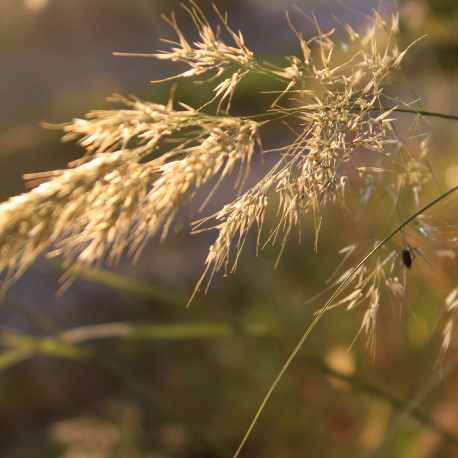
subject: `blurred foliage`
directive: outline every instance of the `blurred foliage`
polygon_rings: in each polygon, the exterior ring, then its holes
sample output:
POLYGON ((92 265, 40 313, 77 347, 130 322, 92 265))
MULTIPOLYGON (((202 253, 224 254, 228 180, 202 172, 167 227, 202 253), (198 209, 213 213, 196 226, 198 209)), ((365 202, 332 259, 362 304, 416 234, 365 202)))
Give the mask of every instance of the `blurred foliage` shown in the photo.
POLYGON ((420 35, 427 34, 427 38, 423 40, 414 48, 410 61, 411 67, 415 66, 417 71, 428 74, 433 66, 436 72, 445 72, 452 78, 456 78, 456 73, 458 66, 458 3, 453 0, 442 0, 438 1, 430 0, 407 0, 401 4, 402 24, 405 39, 408 41, 420 35))
MULTIPOLYGON (((304 227, 300 246, 292 236, 277 270, 273 269, 278 250, 268 247, 256 258, 253 244, 244 253, 236 275, 214 281, 211 290, 186 309, 185 304, 200 273, 210 235, 177 235, 164 245, 153 242, 134 269, 126 259, 114 273, 88 271, 61 297, 55 297, 59 266, 43 260, 14 287, 0 306, 1 333, 0 378, 0 456, 19 458, 49 457, 180 457, 229 456, 235 450, 262 398, 315 313, 327 298, 327 293, 310 303, 308 299, 323 291, 338 262, 335 254, 347 244, 377 236, 386 221, 382 209, 369 206, 363 209, 356 225, 341 208, 328 208, 317 253, 313 253, 313 227, 304 227)), ((361 336, 347 352, 359 328, 363 312, 338 309, 327 313, 282 381, 249 440, 242 456, 297 457, 367 457, 383 445, 378 457, 452 457, 458 455, 458 391, 454 380, 458 342, 456 336, 449 350, 450 362, 438 379, 444 296, 456 280, 447 275, 450 265, 446 259, 434 270, 419 258, 408 273, 408 290, 405 304, 384 303, 377 327, 377 350, 373 360, 361 336), (430 388, 400 423, 398 415, 424 387, 430 388)), ((0 198, 23 192, 21 173, 58 168, 81 154, 71 145, 58 145, 58 134, 37 128, 38 121, 60 122, 103 104, 103 98, 117 91, 164 102, 170 86, 148 86, 149 80, 168 71, 145 61, 122 60, 108 66, 99 59, 98 49, 149 52, 159 46, 154 29, 158 26, 158 2, 89 1, 67 2, 52 1, 23 1, 0 2, 0 50, 3 61, 11 66, 2 82, 12 90, 2 102, 0 117, 0 198), (76 56, 68 51, 72 39, 77 40, 80 51, 76 56), (41 67, 42 73, 27 79, 24 72, 41 67), (75 79, 66 85, 68 65, 75 79), (62 50, 52 57, 57 40, 62 50), (30 60, 43 60, 35 67, 30 60), (46 83, 34 86, 40 77, 46 83), (75 35, 68 34, 70 22, 75 35)), ((401 23, 405 43, 428 33, 407 55, 405 71, 409 89, 422 98, 425 108, 450 113, 458 100, 456 91, 458 2, 410 0, 401 4, 401 23)), ((457 131, 451 121, 422 121, 431 133, 431 163, 435 174, 444 181, 456 155, 457 131)), ((250 97, 250 86, 261 82, 247 81, 233 107, 240 114, 263 102, 250 97)), ((201 87, 181 85, 177 97, 193 105, 198 104, 201 87)), ((287 133, 282 127, 268 131, 265 142, 275 147, 287 133)), ((226 4, 243 18, 248 2, 216 2, 222 11, 226 4)), ((439 208, 453 216, 452 205, 439 208)), ((405 117, 406 131, 413 119, 405 117)))

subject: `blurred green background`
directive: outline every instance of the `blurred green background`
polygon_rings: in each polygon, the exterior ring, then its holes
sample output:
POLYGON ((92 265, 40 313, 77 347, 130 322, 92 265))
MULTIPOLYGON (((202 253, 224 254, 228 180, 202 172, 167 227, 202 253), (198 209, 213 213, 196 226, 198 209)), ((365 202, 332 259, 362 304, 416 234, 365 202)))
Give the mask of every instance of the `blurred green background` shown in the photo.
MULTIPOLYGON (((380 202, 361 209, 358 219, 335 206, 326 210, 317 253, 313 252, 314 232, 312 220, 304 225, 300 246, 292 235, 277 269, 273 270, 279 247, 268 247, 256 258, 254 233, 248 241, 235 275, 215 278, 207 295, 199 295, 189 308, 184 307, 201 272, 214 232, 190 236, 188 211, 182 212, 184 230, 162 243, 153 239, 134 267, 127 257, 113 270, 79 278, 62 296, 57 296, 60 267, 41 258, 8 293, 0 305, 0 457, 211 457, 233 453, 271 383, 329 292, 311 303, 307 300, 326 289, 326 281, 340 262, 338 251, 351 243, 376 237, 382 232, 392 210, 381 192, 380 202)), ((444 317, 443 299, 456 284, 457 270, 450 261, 433 258, 430 265, 419 259, 409 273, 405 303, 383 302, 378 319, 376 353, 373 359, 362 335, 348 352, 365 311, 337 309, 324 316, 274 393, 241 455, 249 457, 364 457, 378 450, 381 457, 458 457, 458 395, 455 364, 458 341, 455 337, 445 359, 442 380, 430 383, 437 371, 444 317), (414 415, 397 424, 400 413, 420 390, 430 388, 414 415)), ((21 174, 61 168, 84 153, 76 144, 60 144, 60 131, 40 128, 40 122, 61 123, 94 109, 109 107, 104 98, 115 92, 166 103, 171 84, 150 85, 149 81, 170 76, 180 68, 155 60, 112 56, 113 51, 150 53, 166 47, 158 38, 174 38, 159 14, 175 10, 184 29, 194 33, 177 3, 148 0, 0 0, 0 201, 26 191, 21 174)), ((409 100, 421 96, 423 109, 457 114, 458 6, 456 1, 399 1, 401 16, 400 45, 405 46, 425 33, 429 35, 412 48, 403 62, 409 100)), ((284 17, 286 7, 306 37, 315 34, 309 22, 287 1, 215 1, 220 11, 228 11, 230 24, 243 32, 247 44, 260 58, 276 62, 297 51, 297 42, 284 17)), ((454 122, 433 118, 421 121, 421 129, 431 134, 429 162, 443 189, 452 185, 457 173, 457 130, 454 122)), ((323 30, 336 26, 333 15, 357 28, 380 2, 346 1, 346 6, 330 0, 295 2, 306 13, 314 12, 323 30)), ((255 91, 263 82, 254 81, 242 87, 233 105, 238 113, 252 114, 263 105, 255 91)), ((207 88, 182 82, 175 97, 197 107, 207 100, 207 88)), ((262 142, 266 148, 288 144, 288 132, 280 126, 266 132, 262 142)), ((432 211, 457 225, 457 207, 450 202, 432 211)), ((268 169, 270 157, 255 160, 251 181, 268 169)), ((407 133, 413 118, 406 115, 399 120, 400 137, 407 133)), ((217 197, 210 210, 226 204, 230 184, 217 197)), ((199 2, 211 21, 216 23, 209 2, 199 2)), ((394 6, 383 3, 381 12, 389 15, 394 6)), ((433 198, 438 190, 433 187, 425 193, 433 198)))

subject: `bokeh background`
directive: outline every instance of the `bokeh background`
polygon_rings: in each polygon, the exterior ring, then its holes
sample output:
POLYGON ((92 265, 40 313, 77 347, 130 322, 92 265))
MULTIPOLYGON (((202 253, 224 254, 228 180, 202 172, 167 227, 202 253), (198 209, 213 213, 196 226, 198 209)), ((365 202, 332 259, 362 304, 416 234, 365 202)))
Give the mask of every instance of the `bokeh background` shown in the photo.
MULTIPOLYGON (((348 244, 376 237, 383 230, 391 210, 387 204, 366 206, 356 219, 335 206, 326 211, 317 254, 314 250, 313 220, 305 223, 300 246, 293 235, 276 270, 274 266, 279 247, 268 247, 256 258, 255 239, 249 239, 235 274, 214 280, 207 295, 199 295, 189 308, 184 307, 200 274, 213 233, 189 236, 189 211, 182 214, 183 230, 162 243, 153 239, 134 267, 127 257, 119 265, 100 272, 83 273, 63 294, 58 296, 60 265, 41 258, 4 297, 0 306, 0 457, 192 457, 223 456, 234 451, 273 380, 329 292, 311 302, 307 301, 327 288, 326 281, 340 262, 338 251, 348 244), (72 329, 66 342, 48 337, 72 329)), ((243 456, 288 457, 356 457, 360 456, 439 457, 458 456, 457 338, 445 356, 441 380, 437 379, 446 294, 456 285, 457 271, 450 259, 432 259, 430 264, 417 259, 409 275, 404 303, 385 302, 379 314, 376 356, 370 354, 363 335, 348 350, 359 329, 364 310, 335 310, 324 317, 280 383, 247 443, 243 456), (399 416, 423 389, 414 416, 399 416)), ((145 0, 0 0, 0 201, 26 191, 22 174, 61 168, 84 152, 75 144, 60 143, 60 130, 44 129, 40 123, 59 124, 97 108, 108 108, 105 98, 115 92, 164 103, 168 100, 171 83, 152 85, 150 81, 173 75, 180 67, 151 59, 113 56, 113 51, 150 53, 167 46, 158 40, 174 36, 159 15, 175 10, 184 30, 195 34, 177 1, 145 0)), ((421 97, 424 110, 457 114, 458 10, 457 1, 410 0, 397 2, 401 15, 400 44, 406 46, 421 35, 428 34, 405 56, 403 82, 408 81, 408 100, 421 97)), ((218 9, 228 12, 233 29, 242 29, 248 47, 267 60, 282 62, 283 56, 297 52, 297 42, 285 19, 285 8, 306 37, 315 35, 311 23, 287 1, 217 0, 218 9)), ((333 16, 357 29, 375 7, 388 16, 396 8, 391 2, 306 0, 294 3, 307 14, 314 13, 323 31, 336 26, 336 37, 344 33, 333 16)), ((443 189, 452 185, 457 174, 457 131, 455 122, 431 118, 421 121, 421 128, 431 135, 429 162, 443 189)), ((255 92, 264 83, 254 81, 243 86, 234 102, 235 112, 251 114, 264 105, 255 92)), ((207 88, 180 81, 176 98, 197 107, 207 100, 207 88)), ((288 131, 280 127, 270 129, 263 138, 265 148, 288 144, 288 131)), ((451 224, 458 224, 456 200, 436 209, 451 224)), ((270 158, 253 163, 252 180, 269 168, 270 158)), ((231 184, 223 188, 210 210, 226 203, 231 184)), ((413 117, 402 116, 398 127, 408 135, 413 117)), ((216 24, 209 1, 198 2, 216 24)))

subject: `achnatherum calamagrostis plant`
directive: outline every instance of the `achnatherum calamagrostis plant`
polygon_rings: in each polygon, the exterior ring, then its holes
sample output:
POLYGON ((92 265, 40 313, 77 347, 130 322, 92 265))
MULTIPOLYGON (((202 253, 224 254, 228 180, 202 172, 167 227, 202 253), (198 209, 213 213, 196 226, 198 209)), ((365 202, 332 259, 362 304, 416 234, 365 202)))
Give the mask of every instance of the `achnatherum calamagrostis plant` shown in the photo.
MULTIPOLYGON (((410 186, 417 199, 423 183, 429 176, 429 170, 420 159, 411 156, 395 132, 393 115, 402 103, 383 95, 383 86, 392 71, 398 67, 407 50, 400 51, 396 43, 399 19, 395 14, 387 24, 376 12, 364 36, 345 25, 349 41, 338 46, 332 39, 334 30, 307 39, 289 23, 300 44, 301 56, 289 56, 285 68, 260 62, 245 44, 242 34, 231 29, 226 16, 214 9, 233 43, 227 46, 220 36, 220 28, 215 32, 196 4, 192 1, 185 8, 197 29, 201 40, 191 44, 182 33, 173 14, 163 19, 176 31, 177 42, 168 41, 171 50, 149 55, 158 59, 185 63, 190 69, 166 79, 204 77, 210 82, 217 80, 211 100, 198 110, 180 103, 180 110, 174 107, 173 98, 165 105, 115 95, 108 100, 123 105, 120 109, 91 111, 84 119, 76 119, 64 127, 64 140, 77 140, 88 152, 82 159, 70 164, 68 169, 27 176, 48 180, 32 190, 0 205, 0 271, 6 271, 3 288, 10 286, 40 254, 48 251, 48 256, 61 255, 69 265, 95 265, 104 259, 115 260, 125 251, 138 255, 147 240, 159 232, 165 238, 182 203, 191 200, 199 189, 215 176, 218 183, 238 165, 242 171, 238 184, 242 185, 263 126, 278 119, 300 123, 301 131, 292 143, 280 149, 280 159, 260 181, 218 212, 197 222, 194 230, 215 229, 219 232, 209 251, 204 272, 195 289, 223 268, 234 270, 248 231, 254 226, 261 230, 267 206, 276 206, 278 219, 266 240, 281 240, 282 247, 293 226, 299 228, 305 214, 312 212, 318 236, 323 206, 329 203, 345 204, 347 191, 355 171, 352 161, 356 151, 371 151, 372 164, 355 169, 367 184, 362 193, 364 202, 368 200, 377 180, 394 170, 404 186, 410 186), (241 118, 229 115, 231 100, 241 80, 252 74, 282 82, 285 88, 274 96, 270 111, 241 118), (215 115, 207 114, 211 102, 216 102, 215 115), (230 268, 235 244, 235 260, 230 268), (385 110, 384 101, 392 107, 385 110)), ((368 332, 376 322, 380 284, 385 283, 394 295, 402 295, 404 285, 395 275, 395 267, 401 265, 401 253, 395 249, 373 267, 363 266, 353 279, 355 286, 353 292, 335 305, 344 304, 350 309, 363 301, 369 304, 362 327, 368 332)), ((455 291, 448 300, 450 310, 456 310, 455 291)), ((418 230, 427 230, 419 217, 415 222, 418 230)), ((453 318, 444 339, 444 346, 449 341, 453 318)), ((335 283, 343 283, 349 271, 335 283)))

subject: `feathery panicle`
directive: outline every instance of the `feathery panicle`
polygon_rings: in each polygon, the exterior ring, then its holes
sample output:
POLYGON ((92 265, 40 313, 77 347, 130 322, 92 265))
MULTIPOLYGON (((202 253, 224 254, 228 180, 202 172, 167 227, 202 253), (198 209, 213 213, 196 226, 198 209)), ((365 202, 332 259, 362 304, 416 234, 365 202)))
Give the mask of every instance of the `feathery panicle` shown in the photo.
MULTIPOLYGON (((261 229, 264 215, 264 210, 267 204, 267 197, 260 195, 253 195, 253 193, 246 193, 232 203, 225 206, 216 216, 216 221, 222 221, 209 229, 216 229, 219 231, 217 239, 210 248, 207 258, 205 262, 206 266, 205 270, 195 288, 194 293, 189 302, 190 302, 198 290, 205 277, 209 274, 209 278, 207 288, 210 283, 214 273, 219 271, 223 266, 227 275, 232 245, 236 239, 236 259, 230 272, 236 271, 237 260, 243 247, 248 232, 255 222, 258 227, 258 232, 261 229)), ((200 232, 199 226, 208 220, 209 217, 197 222, 194 233, 200 232)))
MULTIPOLYGON (((239 164, 238 188, 240 192, 263 126, 280 119, 298 133, 292 142, 276 150, 279 160, 257 183, 213 215, 203 217, 194 224, 194 232, 213 229, 218 233, 206 259, 204 272, 195 289, 194 295, 206 278, 209 283, 216 272, 234 272, 249 230, 257 226, 257 249, 269 242, 281 244, 280 255, 292 228, 300 230, 304 217, 310 212, 314 217, 316 237, 322 224, 322 209, 330 203, 347 207, 346 197, 355 179, 360 183, 361 202, 367 203, 383 179, 397 209, 398 201, 394 189, 409 188, 418 206, 423 184, 434 177, 426 161, 427 141, 411 148, 396 135, 396 110, 403 102, 385 95, 384 88, 393 70, 398 68, 408 49, 399 50, 396 40, 398 16, 394 15, 388 24, 376 12, 366 33, 358 33, 346 24, 348 42, 336 43, 333 30, 323 33, 316 22, 317 36, 307 39, 288 21, 299 42, 301 55, 287 57, 285 66, 261 63, 246 45, 242 34, 230 28, 227 17, 214 8, 221 25, 214 30, 195 2, 190 0, 189 6, 182 5, 197 29, 199 41, 189 42, 180 29, 174 14, 162 17, 177 35, 176 41, 164 40, 171 48, 147 56, 186 64, 190 69, 166 79, 203 77, 215 85, 207 103, 197 109, 181 104, 181 110, 174 110, 172 99, 165 105, 115 95, 108 100, 123 106, 114 109, 92 111, 83 119, 76 119, 64 126, 64 140, 77 140, 87 154, 64 170, 43 174, 49 180, 29 192, 0 205, 0 271, 7 271, 5 286, 11 285, 39 254, 51 250, 50 255, 62 255, 67 262, 94 264, 106 259, 116 261, 125 250, 137 256, 147 240, 159 233, 165 239, 181 205, 192 199, 198 190, 213 178, 217 185, 239 164), (270 110, 241 118, 229 115, 231 101, 241 80, 250 74, 267 81, 281 82, 281 89, 273 94, 270 110), (268 205, 276 216, 263 241, 261 231, 268 205), (222 28, 232 43, 227 45, 220 36, 222 28), (364 153, 364 164, 358 163, 356 154, 364 153), (215 115, 207 114, 214 101, 215 115)), ((373 266, 363 265, 352 279, 353 291, 333 306, 344 304, 349 310, 365 302, 367 307, 360 332, 365 331, 375 344, 374 328, 380 303, 380 287, 386 287, 394 297, 402 297, 406 282, 396 272, 402 264, 401 250, 392 250, 388 255, 380 256, 373 266)), ((432 238, 438 229, 428 224, 427 218, 417 217, 410 227, 419 234, 432 238)), ((419 249, 405 246, 410 254, 424 256, 419 249)), ((334 285, 338 286, 347 280, 344 274, 334 285)), ((354 246, 345 252, 348 257, 354 246)))
MULTIPOLYGON (((244 196, 213 216, 218 223, 209 227, 219 231, 217 239, 211 248, 206 261, 207 266, 203 276, 211 272, 210 277, 223 266, 227 269, 232 239, 237 235, 237 259, 249 228, 268 203, 276 202, 278 220, 267 239, 275 241, 280 237, 283 245, 293 226, 300 227, 304 214, 313 209, 317 233, 321 225, 320 211, 329 202, 345 205, 345 194, 350 183, 350 174, 354 174, 354 169, 351 165, 353 155, 364 148, 379 155, 373 167, 359 167, 356 173, 369 177, 377 171, 384 172, 383 163, 391 161, 402 146, 393 127, 392 109, 379 112, 382 89, 380 85, 391 69, 399 63, 400 58, 392 36, 395 26, 388 33, 386 48, 381 55, 377 50, 380 29, 387 27, 377 16, 367 37, 362 38, 352 33, 350 38, 358 42, 359 51, 353 51, 347 46, 348 60, 333 65, 333 51, 336 46, 331 39, 332 31, 305 41, 300 33, 291 25, 299 40, 303 54, 302 60, 297 57, 288 58, 291 65, 283 69, 271 65, 267 71, 273 77, 287 80, 285 89, 273 102, 272 115, 294 118, 301 125, 301 133, 293 143, 285 147, 280 159, 270 172, 244 196), (286 92, 293 95, 294 108, 283 108, 277 105, 286 92), (268 197, 274 191, 279 199, 268 197)), ((260 66, 253 66, 252 71, 259 72, 260 66)), ((207 222, 212 218, 206 218, 199 225, 207 222)), ((235 261, 231 271, 237 266, 235 261)))
POLYGON ((183 35, 178 25, 174 13, 169 19, 165 15, 161 16, 176 32, 179 42, 174 42, 166 40, 161 40, 172 45, 171 51, 163 51, 152 55, 159 59, 186 63, 191 69, 179 75, 173 76, 172 78, 200 76, 214 70, 217 77, 233 66, 239 70, 256 68, 256 62, 253 58, 253 54, 245 45, 241 32, 235 33, 228 25, 227 18, 222 16, 216 8, 215 10, 234 42, 235 46, 229 46, 219 39, 219 31, 215 33, 196 3, 191 1, 191 8, 184 6, 198 30, 201 42, 190 44, 183 35))
POLYGON ((206 105, 219 97, 220 98, 216 112, 220 111, 223 101, 227 99, 227 105, 225 111, 228 112, 235 89, 244 76, 251 72, 264 73, 262 66, 254 59, 254 55, 246 46, 241 32, 236 33, 229 27, 227 17, 222 15, 214 5, 214 9, 224 27, 229 34, 235 46, 226 45, 220 38, 220 28, 215 32, 196 3, 190 0, 190 8, 183 4, 183 8, 187 11, 198 32, 201 41, 190 44, 186 39, 179 27, 174 13, 169 17, 162 15, 162 19, 174 30, 178 38, 178 42, 162 39, 162 41, 171 45, 171 50, 152 54, 122 53, 115 53, 115 55, 152 57, 162 60, 169 60, 173 62, 181 62, 191 67, 187 71, 155 82, 162 82, 182 78, 192 78, 212 74, 208 77, 208 81, 213 81, 226 72, 233 73, 214 88, 215 96, 206 105))
POLYGON ((66 140, 81 137, 80 142, 87 150, 89 155, 73 164, 68 170, 54 172, 51 179, 26 194, 11 199, 0 206, 0 271, 6 269, 10 272, 3 286, 7 286, 21 274, 39 254, 52 248, 50 255, 62 255, 65 260, 89 264, 99 262, 108 254, 108 260, 116 260, 126 248, 133 252, 140 250, 146 240, 161 231, 164 238, 182 202, 193 197, 196 191, 215 175, 223 178, 232 171, 236 163, 247 169, 257 141, 258 123, 234 117, 207 116, 194 110, 174 111, 171 107, 115 97, 114 101, 120 101, 130 106, 131 110, 112 110, 91 112, 88 120, 78 119, 66 126, 66 140), (188 129, 186 136, 179 145, 157 157, 153 154, 163 138, 172 136, 184 128, 188 129), (116 149, 128 146, 131 141, 137 141, 136 146, 129 149, 116 149))
POLYGON ((88 261, 99 259, 107 248, 108 244, 121 234, 117 229, 131 223, 132 206, 145 194, 145 175, 149 174, 145 166, 129 161, 130 151, 119 151, 108 155, 99 155, 76 167, 62 172, 51 180, 42 184, 28 193, 15 197, 0 205, 0 270, 8 269, 8 274, 5 286, 15 279, 44 251, 56 244, 58 252, 65 252, 68 257, 88 261))
MULTIPOLYGON (((375 259, 372 265, 366 264, 362 265, 354 275, 349 284, 351 287, 351 292, 341 299, 335 301, 327 307, 326 311, 341 306, 345 306, 346 310, 352 310, 358 307, 367 306, 360 329, 355 339, 363 332, 368 335, 368 344, 373 355, 375 351, 375 339, 377 316, 380 304, 381 290, 384 289, 391 295, 394 300, 399 301, 403 296, 405 288, 405 277, 403 282, 399 281, 400 270, 402 267, 402 256, 399 251, 395 250, 386 253, 380 253, 375 259)), ((342 274, 331 286, 337 287, 346 282, 350 274, 355 269, 351 267, 342 274)), ((344 261, 356 250, 356 245, 350 245, 339 252, 346 255, 344 261)), ((374 242, 374 247, 378 245, 378 242, 374 242)))

